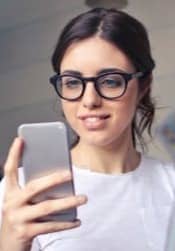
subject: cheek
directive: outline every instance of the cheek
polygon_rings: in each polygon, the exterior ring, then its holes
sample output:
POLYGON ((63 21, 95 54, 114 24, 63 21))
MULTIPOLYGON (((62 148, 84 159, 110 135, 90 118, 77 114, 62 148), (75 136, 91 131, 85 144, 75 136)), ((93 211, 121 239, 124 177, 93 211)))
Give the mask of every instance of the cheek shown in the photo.
POLYGON ((74 122, 76 118, 76 116, 77 107, 76 103, 72 102, 70 102, 63 100, 61 104, 64 115, 65 115, 66 119, 71 126, 76 122, 74 122))
POLYGON ((136 108, 137 108, 138 98, 138 93, 135 88, 133 88, 129 90, 125 94, 120 100, 116 101, 116 107, 115 111, 114 111, 118 120, 120 120, 121 124, 123 123, 126 124, 130 124, 132 121, 135 114, 136 108))
POLYGON ((124 100, 125 98, 124 102, 129 111, 132 110, 130 111, 135 111, 137 105, 139 100, 139 95, 138 86, 137 82, 134 82, 129 85, 127 90, 124 96, 124 100))
POLYGON ((125 102, 123 102, 123 112, 127 114, 129 115, 127 116, 133 116, 134 112, 135 113, 137 105, 137 96, 135 95, 131 95, 131 96, 127 98, 125 102))

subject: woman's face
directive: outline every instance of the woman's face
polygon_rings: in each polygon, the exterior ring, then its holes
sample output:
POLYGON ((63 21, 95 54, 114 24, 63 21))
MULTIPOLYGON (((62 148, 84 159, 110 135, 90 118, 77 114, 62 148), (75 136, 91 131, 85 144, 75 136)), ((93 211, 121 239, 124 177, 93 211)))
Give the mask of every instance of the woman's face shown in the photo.
MULTIPOLYGON (((86 85, 86 89, 82 98, 74 102, 62 100, 62 105, 64 113, 68 122, 73 129, 80 137, 80 142, 84 142, 85 144, 99 146, 108 146, 119 143, 122 140, 131 139, 131 125, 138 101, 138 79, 133 79, 129 81, 127 90, 123 96, 114 100, 108 100, 99 96, 94 87, 93 83, 89 81, 86 85)), ((84 77, 88 77, 97 76, 97 73, 105 69, 118 69, 128 73, 135 72, 135 68, 122 51, 112 44, 99 37, 93 37, 72 44, 67 50, 62 60, 60 69, 62 74, 69 71, 78 72, 84 77)))

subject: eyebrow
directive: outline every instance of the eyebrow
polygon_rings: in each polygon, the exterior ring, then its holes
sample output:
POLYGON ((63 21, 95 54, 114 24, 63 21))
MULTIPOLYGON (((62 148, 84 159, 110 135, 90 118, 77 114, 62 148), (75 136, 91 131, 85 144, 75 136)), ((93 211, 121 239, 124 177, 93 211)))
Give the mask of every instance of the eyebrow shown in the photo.
MULTIPOLYGON (((124 73, 124 71, 120 69, 116 68, 103 68, 96 72, 96 75, 100 75, 101 74, 113 72, 116 71, 114 72, 119 72, 124 73)), ((75 70, 66 70, 62 72, 61 75, 65 74, 69 74, 78 76, 82 76, 84 75, 80 72, 75 70)))
POLYGON ((106 68, 99 70, 97 73, 97 75, 104 74, 102 73, 115 72, 113 71, 118 72, 125 72, 123 70, 116 68, 106 68))
POLYGON ((78 71, 74 70, 66 70, 62 72, 61 75, 68 74, 75 75, 82 76, 82 73, 78 71))

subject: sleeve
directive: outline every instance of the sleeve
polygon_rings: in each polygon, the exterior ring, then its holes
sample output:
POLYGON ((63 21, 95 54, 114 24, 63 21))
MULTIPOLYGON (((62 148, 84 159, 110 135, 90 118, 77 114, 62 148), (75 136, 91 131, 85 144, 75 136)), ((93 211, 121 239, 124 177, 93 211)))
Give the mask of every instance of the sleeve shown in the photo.
POLYGON ((41 247, 40 246, 39 242, 37 238, 35 238, 32 243, 31 251, 42 251, 41 247))
MULTIPOLYGON (((0 225, 1 227, 2 217, 2 209, 4 196, 5 184, 5 178, 3 178, 0 183, 0 225)), ((31 251, 41 251, 40 245, 38 240, 37 237, 33 240, 32 244, 31 251)), ((20 184, 23 183, 22 170, 19 170, 19 182, 20 184)))

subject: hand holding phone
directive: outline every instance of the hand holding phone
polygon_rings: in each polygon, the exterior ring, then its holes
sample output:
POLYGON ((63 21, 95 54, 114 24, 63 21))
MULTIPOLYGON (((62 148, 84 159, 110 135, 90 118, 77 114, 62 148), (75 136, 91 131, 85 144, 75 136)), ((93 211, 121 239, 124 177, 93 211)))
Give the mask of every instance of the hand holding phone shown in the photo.
POLYGON ((50 187, 56 185, 61 186, 63 182, 69 181, 71 177, 66 174, 71 172, 67 171, 59 171, 53 174, 36 179, 32 179, 25 185, 21 188, 19 184, 17 167, 18 168, 24 144, 23 140, 16 138, 10 148, 8 156, 4 166, 4 175, 5 185, 4 189, 3 210, 0 231, 0 244, 1 250, 11 251, 30 250, 30 244, 37 235, 45 234, 67 230, 80 226, 80 221, 78 220, 73 221, 69 220, 73 214, 63 214, 63 209, 65 210, 83 205, 87 201, 85 196, 75 195, 60 199, 45 200, 35 204, 31 204, 31 199, 40 193, 46 194, 45 193, 50 187))
MULTIPOLYGON (((70 156, 68 138, 67 128, 63 122, 51 122, 49 123, 43 123, 25 124, 21 125, 18 129, 18 135, 23 138, 24 142, 24 149, 22 159, 22 164, 24 175, 25 181, 26 183, 32 180, 45 176, 52 174, 57 171, 69 170, 72 173, 71 157, 70 156)), ((57 198, 63 198, 69 196, 75 195, 73 180, 72 180, 58 186, 54 186, 46 191, 41 193, 34 197, 31 203, 38 203, 45 200, 51 200, 57 198)), ((68 210, 46 216, 41 220, 50 220, 71 221, 75 220, 77 216, 76 207, 68 210)))

